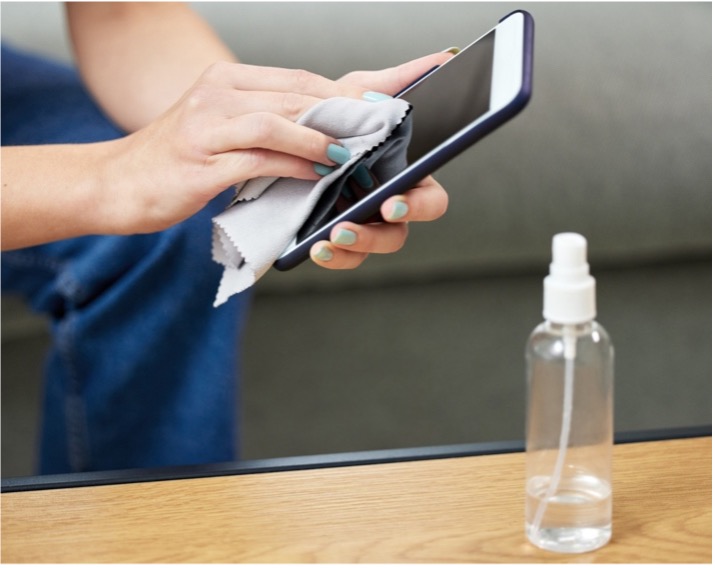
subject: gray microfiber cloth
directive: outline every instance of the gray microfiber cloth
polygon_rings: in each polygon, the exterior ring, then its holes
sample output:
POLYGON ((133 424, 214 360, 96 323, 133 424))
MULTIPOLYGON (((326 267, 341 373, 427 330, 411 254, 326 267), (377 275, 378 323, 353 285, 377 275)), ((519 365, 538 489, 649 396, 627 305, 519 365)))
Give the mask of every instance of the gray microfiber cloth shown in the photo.
POLYGON ((311 108, 296 122, 338 139, 351 153, 350 160, 316 182, 289 178, 256 178, 239 185, 231 206, 213 219, 212 255, 214 260, 225 267, 213 306, 220 306, 231 296, 248 288, 264 275, 293 239, 326 189, 362 157, 367 158, 364 162, 379 179, 388 179, 406 167, 406 150, 411 132, 406 118, 410 110, 409 104, 400 98, 374 102, 345 98, 331 98, 311 108), (397 138, 385 143, 404 120, 405 124, 397 138))

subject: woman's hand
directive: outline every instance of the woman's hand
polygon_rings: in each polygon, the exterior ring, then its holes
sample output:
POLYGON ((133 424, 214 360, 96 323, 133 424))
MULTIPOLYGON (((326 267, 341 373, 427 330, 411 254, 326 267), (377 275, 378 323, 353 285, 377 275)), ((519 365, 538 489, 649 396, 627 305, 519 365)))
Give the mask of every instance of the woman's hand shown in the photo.
MULTIPOLYGON (((395 93, 448 56, 439 53, 386 71, 351 73, 338 83, 308 72, 225 63, 213 64, 175 104, 151 123, 124 138, 101 143, 12 147, 3 147, 2 162, 3 171, 2 246, 6 250, 89 234, 134 234, 162 230, 193 215, 228 186, 258 176, 290 177, 317 180, 316 165, 330 166, 346 161, 346 150, 330 137, 295 123, 295 119, 323 99, 339 96, 361 98, 367 89, 395 93)), ((317 260, 320 265, 338 268, 357 266, 368 252, 385 252, 399 249, 406 236, 406 221, 438 218, 446 207, 446 193, 433 180, 427 180, 403 196, 391 198, 382 207, 387 220, 399 222, 360 227, 340 226, 356 233, 354 244, 324 243, 323 259, 330 253, 333 260, 317 260)))
POLYGON ((408 221, 430 221, 438 219, 446 212, 448 203, 447 193, 431 176, 420 182, 416 187, 401 195, 391 197, 384 202, 380 209, 382 216, 386 223, 360 224, 345 222, 337 224, 331 232, 330 241, 320 241, 311 246, 311 258, 317 264, 326 268, 341 269, 352 269, 360 265, 370 253, 392 253, 401 249, 408 237, 408 221))
POLYGON ((360 98, 366 89, 347 82, 339 83, 305 71, 258 67, 233 63, 217 63, 204 72, 198 81, 166 113, 146 127, 117 142, 119 153, 109 177, 124 180, 119 190, 113 189, 114 206, 117 210, 120 233, 145 232, 160 230, 179 222, 200 210, 210 200, 230 185, 259 176, 290 177, 317 181, 316 165, 333 166, 349 159, 349 153, 337 140, 294 122, 305 111, 323 99, 339 96, 360 98))
MULTIPOLYGON (((380 211, 386 223, 366 224, 361 225, 347 222, 337 224, 331 232, 330 241, 319 241, 311 247, 311 259, 322 267, 336 269, 351 269, 360 265, 370 253, 391 253, 401 249, 408 237, 408 221, 432 221, 442 216, 447 211, 448 199, 446 190, 429 176, 403 195, 389 197, 382 205, 380 211)), ((397 67, 375 72, 354 72, 343 77, 339 82, 358 85, 372 91, 393 94, 402 90, 430 69, 448 60, 453 55, 446 53, 440 53, 413 60, 397 67)))

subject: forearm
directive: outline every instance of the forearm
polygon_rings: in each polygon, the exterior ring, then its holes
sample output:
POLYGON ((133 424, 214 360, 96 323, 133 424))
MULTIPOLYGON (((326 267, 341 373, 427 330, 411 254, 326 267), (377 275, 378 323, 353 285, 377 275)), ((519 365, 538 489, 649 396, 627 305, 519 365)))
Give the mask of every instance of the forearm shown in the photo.
POLYGON ((196 80, 207 67, 217 61, 233 61, 235 57, 205 21, 185 5, 161 2, 139 3, 131 2, 103 3, 69 2, 67 6, 68 22, 77 64, 87 86, 108 115, 125 130, 133 131, 143 127, 169 108, 196 80))
POLYGON ((106 197, 111 190, 106 179, 107 164, 112 150, 111 143, 92 144, 3 147, 1 163, 2 171, 2 250, 9 250, 82 235, 112 232, 113 223, 106 197))

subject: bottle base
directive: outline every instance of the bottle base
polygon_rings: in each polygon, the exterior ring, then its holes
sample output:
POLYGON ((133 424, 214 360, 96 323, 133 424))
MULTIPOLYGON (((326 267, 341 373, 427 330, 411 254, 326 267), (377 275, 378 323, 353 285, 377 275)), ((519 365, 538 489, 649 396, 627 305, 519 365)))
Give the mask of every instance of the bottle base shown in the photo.
POLYGON ((578 528, 571 527, 565 528, 541 528, 534 534, 531 525, 526 524, 526 535, 530 542, 541 549, 561 553, 582 553, 595 550, 607 544, 611 538, 611 526, 578 528))

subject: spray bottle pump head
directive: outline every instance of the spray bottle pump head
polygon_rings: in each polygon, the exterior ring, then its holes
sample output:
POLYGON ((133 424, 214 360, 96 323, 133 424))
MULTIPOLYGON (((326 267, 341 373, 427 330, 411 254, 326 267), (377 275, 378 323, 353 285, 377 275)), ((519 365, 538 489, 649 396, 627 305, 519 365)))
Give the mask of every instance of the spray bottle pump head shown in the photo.
POLYGON ((552 262, 550 266, 550 273, 544 280, 544 303, 543 314, 547 321, 560 324, 574 324, 583 323, 593 320, 596 314, 595 297, 595 280, 589 273, 589 266, 587 262, 587 240, 578 233, 562 233, 554 236, 552 243, 552 262))

